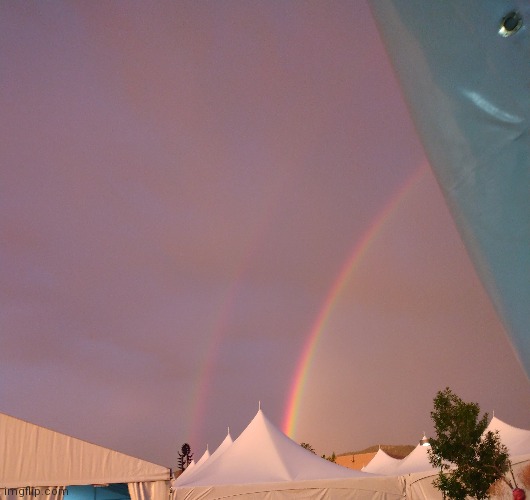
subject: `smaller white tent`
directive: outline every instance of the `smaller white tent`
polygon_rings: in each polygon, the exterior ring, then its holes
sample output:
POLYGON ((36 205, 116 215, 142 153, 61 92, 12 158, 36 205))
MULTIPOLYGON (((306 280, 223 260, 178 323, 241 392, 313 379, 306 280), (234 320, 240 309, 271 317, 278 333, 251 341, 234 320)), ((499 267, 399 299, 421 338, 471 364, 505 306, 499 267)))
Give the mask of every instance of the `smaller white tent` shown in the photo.
POLYGON ((435 470, 430 463, 428 457, 428 452, 429 446, 418 444, 407 456, 402 459, 395 459, 389 456, 380 448, 377 453, 373 458, 362 470, 373 474, 390 475, 396 475, 403 476, 409 474, 420 472, 431 472, 435 470))
POLYGON ((192 480, 193 477, 206 462, 210 463, 211 461, 215 461, 218 457, 222 455, 224 451, 232 445, 233 440, 230 434, 230 430, 228 429, 227 435, 216 450, 211 454, 209 453, 208 446, 207 448, 199 460, 190 470, 190 466, 179 476, 172 482, 172 488, 176 488, 178 485, 186 483, 192 480))
POLYGON ((210 462, 215 460, 220 456, 232 445, 233 441, 232 437, 231 436, 229 428, 227 434, 227 435, 218 447, 211 455, 208 460, 210 461, 210 462))
POLYGON ((507 447, 511 458, 516 456, 530 454, 530 430, 525 430, 512 426, 493 416, 485 432, 492 431, 498 431, 501 442, 507 447))
POLYGON ((196 463, 197 466, 201 466, 206 460, 208 460, 211 454, 210 453, 208 447, 207 447, 205 451, 201 457, 196 463))
POLYGON ((397 459, 390 456, 380 448, 379 448, 375 456, 371 459, 369 463, 361 469, 362 471, 374 474, 389 475, 393 475, 395 471, 399 465, 402 461, 401 459, 397 459))
POLYGON ((240 436, 213 461, 211 456, 202 466, 176 484, 173 495, 177 499, 197 499, 210 500, 235 496, 246 496, 252 498, 283 498, 291 496, 323 498, 394 499, 403 498, 404 484, 398 477, 380 477, 339 466, 323 459, 305 449, 285 435, 269 421, 260 409, 254 418, 240 436))
POLYGON ((419 472, 437 471, 429 462, 428 453, 430 446, 423 446, 419 443, 411 453, 401 460, 393 474, 404 475, 419 472))
MULTIPOLYGON (((518 484, 522 486, 524 480, 525 470, 530 465, 530 431, 512 426, 495 417, 493 417, 485 431, 498 431, 501 442, 508 448, 512 465, 512 469, 518 484)), ((414 471, 413 465, 421 465, 422 461, 421 453, 417 452, 415 457, 409 462, 410 467, 408 473, 405 467, 398 467, 398 473, 403 475, 406 485, 406 490, 407 498, 414 500, 431 500, 438 499, 442 500, 442 494, 431 484, 438 473, 437 469, 426 470, 422 471, 414 471)), ((491 499, 512 498, 508 486, 501 484, 499 492, 492 495, 491 499)), ((407 456, 403 461, 408 460, 407 456)), ((416 452, 416 448, 411 454, 416 452)), ((508 477, 511 480, 510 474, 508 477)))
POLYGON ((172 481, 172 486, 174 486, 175 485, 177 480, 179 480, 183 476, 191 473, 192 471, 196 466, 196 463, 193 459, 188 466, 172 481))

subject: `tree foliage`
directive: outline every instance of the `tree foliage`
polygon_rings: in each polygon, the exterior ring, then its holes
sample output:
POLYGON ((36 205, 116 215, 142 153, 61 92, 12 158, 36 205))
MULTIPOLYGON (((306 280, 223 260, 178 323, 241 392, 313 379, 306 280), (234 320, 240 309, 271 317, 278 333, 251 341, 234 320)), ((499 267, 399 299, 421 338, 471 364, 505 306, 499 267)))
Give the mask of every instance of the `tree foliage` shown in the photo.
POLYGON ((333 451, 331 456, 327 456, 327 457, 324 455, 323 454, 321 458, 323 458, 331 462, 336 463, 336 458, 335 451, 334 453, 333 451))
POLYGON ((440 471, 434 484, 448 499, 463 500, 467 497, 473 497, 480 500, 488 498, 488 489, 498 479, 504 480, 513 488, 505 476, 511 469, 508 450, 501 442, 498 432, 486 431, 488 423, 488 413, 479 419, 480 409, 478 403, 466 403, 447 387, 444 391, 439 391, 434 399, 434 408, 431 415, 437 437, 430 439, 429 462, 440 471))
POLYGON ((301 446, 305 449, 313 453, 313 454, 317 454, 316 453, 313 447, 308 443, 303 442, 302 444, 301 442, 301 446))
POLYGON ((184 443, 181 448, 181 450, 178 454, 178 470, 184 471, 189 465, 192 462, 193 456, 190 445, 188 443, 184 443))

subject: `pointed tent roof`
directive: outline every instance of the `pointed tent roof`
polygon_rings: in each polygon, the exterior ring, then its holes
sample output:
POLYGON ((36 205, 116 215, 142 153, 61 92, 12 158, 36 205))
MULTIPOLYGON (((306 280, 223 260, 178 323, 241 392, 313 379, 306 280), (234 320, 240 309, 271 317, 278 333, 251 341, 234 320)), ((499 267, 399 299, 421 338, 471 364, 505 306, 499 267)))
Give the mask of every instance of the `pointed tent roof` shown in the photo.
POLYGON ((196 465, 196 464, 195 460, 192 459, 191 461, 184 471, 185 472, 193 470, 193 469, 196 465))
POLYGON ((506 423, 494 416, 487 427, 485 432, 498 430, 499 432, 500 440, 508 449, 510 456, 514 456, 530 454, 530 430, 521 429, 510 425, 506 423))
POLYGON ((206 450, 199 460, 194 468, 187 473, 189 467, 178 477, 174 480, 172 485, 174 488, 185 482, 192 480, 192 475, 196 474, 203 465, 208 461, 208 463, 217 459, 225 450, 231 446, 233 442, 232 438, 230 434, 230 430, 228 429, 227 435, 217 449, 210 455, 208 448, 206 450))
POLYGON ((429 461, 428 456, 428 452, 429 446, 423 446, 419 443, 411 453, 401 460, 394 472, 394 474, 401 475, 419 472, 424 472, 434 470, 436 470, 429 461))
POLYGON ((322 459, 305 449, 289 438, 270 422, 261 409, 240 436, 215 460, 210 459, 198 470, 178 484, 179 487, 206 486, 213 485, 263 483, 299 480, 347 478, 369 476, 367 474, 345 468, 322 459))
POLYGON ((196 466, 196 463, 193 459, 188 466, 172 481, 172 485, 173 487, 176 483, 182 476, 190 474, 192 471, 196 466))
POLYGON ((233 444, 233 440, 230 433, 230 430, 228 429, 227 435, 216 450, 214 451, 210 457, 210 461, 214 460, 221 455, 233 444))
POLYGON ((391 475, 395 473, 396 468, 401 464, 402 460, 394 458, 390 456, 380 448, 379 448, 376 454, 368 464, 364 467, 362 469, 363 472, 367 472, 375 474, 391 475))
POLYGON ((210 453, 208 447, 207 447, 205 451, 201 457, 197 462, 196 465, 199 466, 203 464, 210 456, 210 453))
POLYGON ((0 460, 0 478, 2 478, 2 487, 13 488, 27 486, 59 486, 167 480, 170 478, 170 469, 112 450, 0 413, 0 456, 9 458, 0 460))

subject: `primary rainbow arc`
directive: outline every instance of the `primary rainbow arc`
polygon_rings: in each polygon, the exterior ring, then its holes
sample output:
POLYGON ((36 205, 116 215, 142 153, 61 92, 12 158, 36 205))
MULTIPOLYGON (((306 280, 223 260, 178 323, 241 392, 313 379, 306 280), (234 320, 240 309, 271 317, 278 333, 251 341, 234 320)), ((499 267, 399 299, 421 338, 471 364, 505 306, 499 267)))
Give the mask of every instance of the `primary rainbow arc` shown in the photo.
POLYGON ((289 392, 282 428, 287 435, 294 437, 300 412, 301 403, 306 387, 308 377, 314 356, 328 321, 341 294, 361 260, 366 254, 375 238, 406 196, 421 179, 427 169, 422 164, 396 192, 374 219, 370 226, 356 243, 329 290, 327 295, 316 317, 298 362, 293 383, 289 392))

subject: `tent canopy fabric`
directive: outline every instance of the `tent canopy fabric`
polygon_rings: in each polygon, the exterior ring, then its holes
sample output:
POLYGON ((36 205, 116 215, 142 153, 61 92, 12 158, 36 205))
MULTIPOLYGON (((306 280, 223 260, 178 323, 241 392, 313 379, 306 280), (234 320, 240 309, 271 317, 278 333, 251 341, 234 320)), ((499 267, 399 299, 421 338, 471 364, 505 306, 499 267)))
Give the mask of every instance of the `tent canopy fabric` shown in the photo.
POLYGON ((411 453, 401 460, 397 467, 392 474, 402 475, 419 472, 436 471, 429 461, 428 454, 429 446, 423 446, 419 443, 411 453))
POLYGON ((175 485, 177 481, 185 475, 191 474, 191 473, 197 465, 195 461, 193 459, 183 472, 181 472, 179 476, 172 482, 174 486, 174 483, 175 485))
MULTIPOLYGON (((433 486, 433 482, 438 473, 436 470, 422 472, 412 473, 402 477, 406 486, 406 498, 412 500, 443 500, 443 496, 441 492, 433 486)), ((512 469, 518 485, 525 486, 525 481, 526 471, 530 464, 530 454, 526 454, 511 458, 512 469)), ((495 491, 490 497, 492 500, 512 498, 511 492, 508 486, 501 481, 495 491)), ((511 475, 507 477, 512 480, 511 475)))
POLYGON ((325 460, 312 453, 290 439, 271 423, 260 409, 254 418, 238 438, 219 454, 215 453, 199 468, 195 467, 191 473, 174 484, 173 500, 210 500, 233 497, 259 499, 281 499, 289 497, 323 499, 321 498, 350 499, 396 499, 404 497, 405 483, 401 477, 379 476, 346 468, 325 460))
POLYGON ((376 454, 365 467, 362 468, 362 471, 374 474, 392 475, 402 461, 402 460, 394 458, 390 456, 380 448, 379 448, 376 454))
POLYGON ((255 484, 224 485, 180 488, 176 490, 176 500, 218 500, 232 498, 258 500, 283 500, 287 498, 298 498, 318 500, 331 498, 335 500, 395 500, 405 498, 405 483, 401 478, 386 476, 371 476, 367 474, 366 477, 360 477, 296 481, 288 482, 271 482, 255 484))
POLYGON ((155 464, 112 450, 0 413, 0 476, 2 487, 11 488, 30 486, 44 486, 142 482, 149 481, 170 480, 170 468, 155 464))
POLYGON ((208 457, 209 462, 210 461, 214 461, 218 457, 223 454, 225 450, 229 448, 232 445, 233 441, 229 431, 228 431, 227 435, 216 450, 208 457))
POLYGON ((387 455, 383 450, 379 449, 377 453, 373 458, 362 470, 374 474, 379 474, 387 476, 401 476, 409 474, 436 471, 430 463, 428 457, 428 451, 429 447, 418 444, 411 453, 402 459, 395 459, 387 455))
POLYGON ((511 457, 528 454, 530 453, 530 430, 521 429, 510 425, 493 416, 485 432, 492 431, 498 431, 501 441, 508 449, 510 456, 511 457))
MULTIPOLYGON (((402 475, 418 473, 427 473, 436 472, 428 460, 428 447, 417 445, 415 449, 407 456, 400 460, 389 457, 384 451, 380 449, 371 461, 362 470, 366 472, 387 475, 402 475)), ((510 425, 506 423, 494 416, 490 422, 485 432, 492 431, 498 431, 501 441, 508 449, 511 460, 519 456, 530 454, 530 430, 521 429, 510 425)))
POLYGON ((225 438, 216 450, 210 455, 208 448, 205 451, 197 463, 193 467, 189 467, 179 476, 171 483, 173 488, 188 481, 192 479, 192 475, 195 475, 204 464, 207 461, 214 461, 219 456, 228 448, 232 445, 233 441, 229 429, 227 435, 225 438))
POLYGON ((199 460, 196 463, 197 466, 201 466, 210 456, 211 455, 208 448, 207 447, 205 451, 199 460))
MULTIPOLYGON (((418 445, 410 454, 399 462, 397 467, 384 469, 384 460, 380 457, 376 462, 377 454, 363 470, 367 470, 375 460, 374 469, 380 474, 398 475, 405 484, 406 498, 413 500, 442 500, 442 493, 434 487, 433 482, 438 473, 437 469, 432 468, 428 462, 427 453, 428 448, 418 445), (382 463, 383 467, 377 467, 382 463)), ((498 430, 501 441, 509 450, 512 469, 518 484, 525 484, 525 476, 530 465, 530 430, 521 429, 510 425, 493 416, 485 432, 498 430)), ((507 485, 503 491, 497 492, 490 498, 504 498, 511 495, 507 485)))
POLYGON ((238 438, 216 458, 212 455, 202 466, 187 477, 183 477, 179 486, 207 486, 227 484, 256 484, 272 482, 354 477, 361 477, 367 474, 357 471, 353 471, 322 459, 294 442, 273 425, 260 409, 254 418, 238 438))

